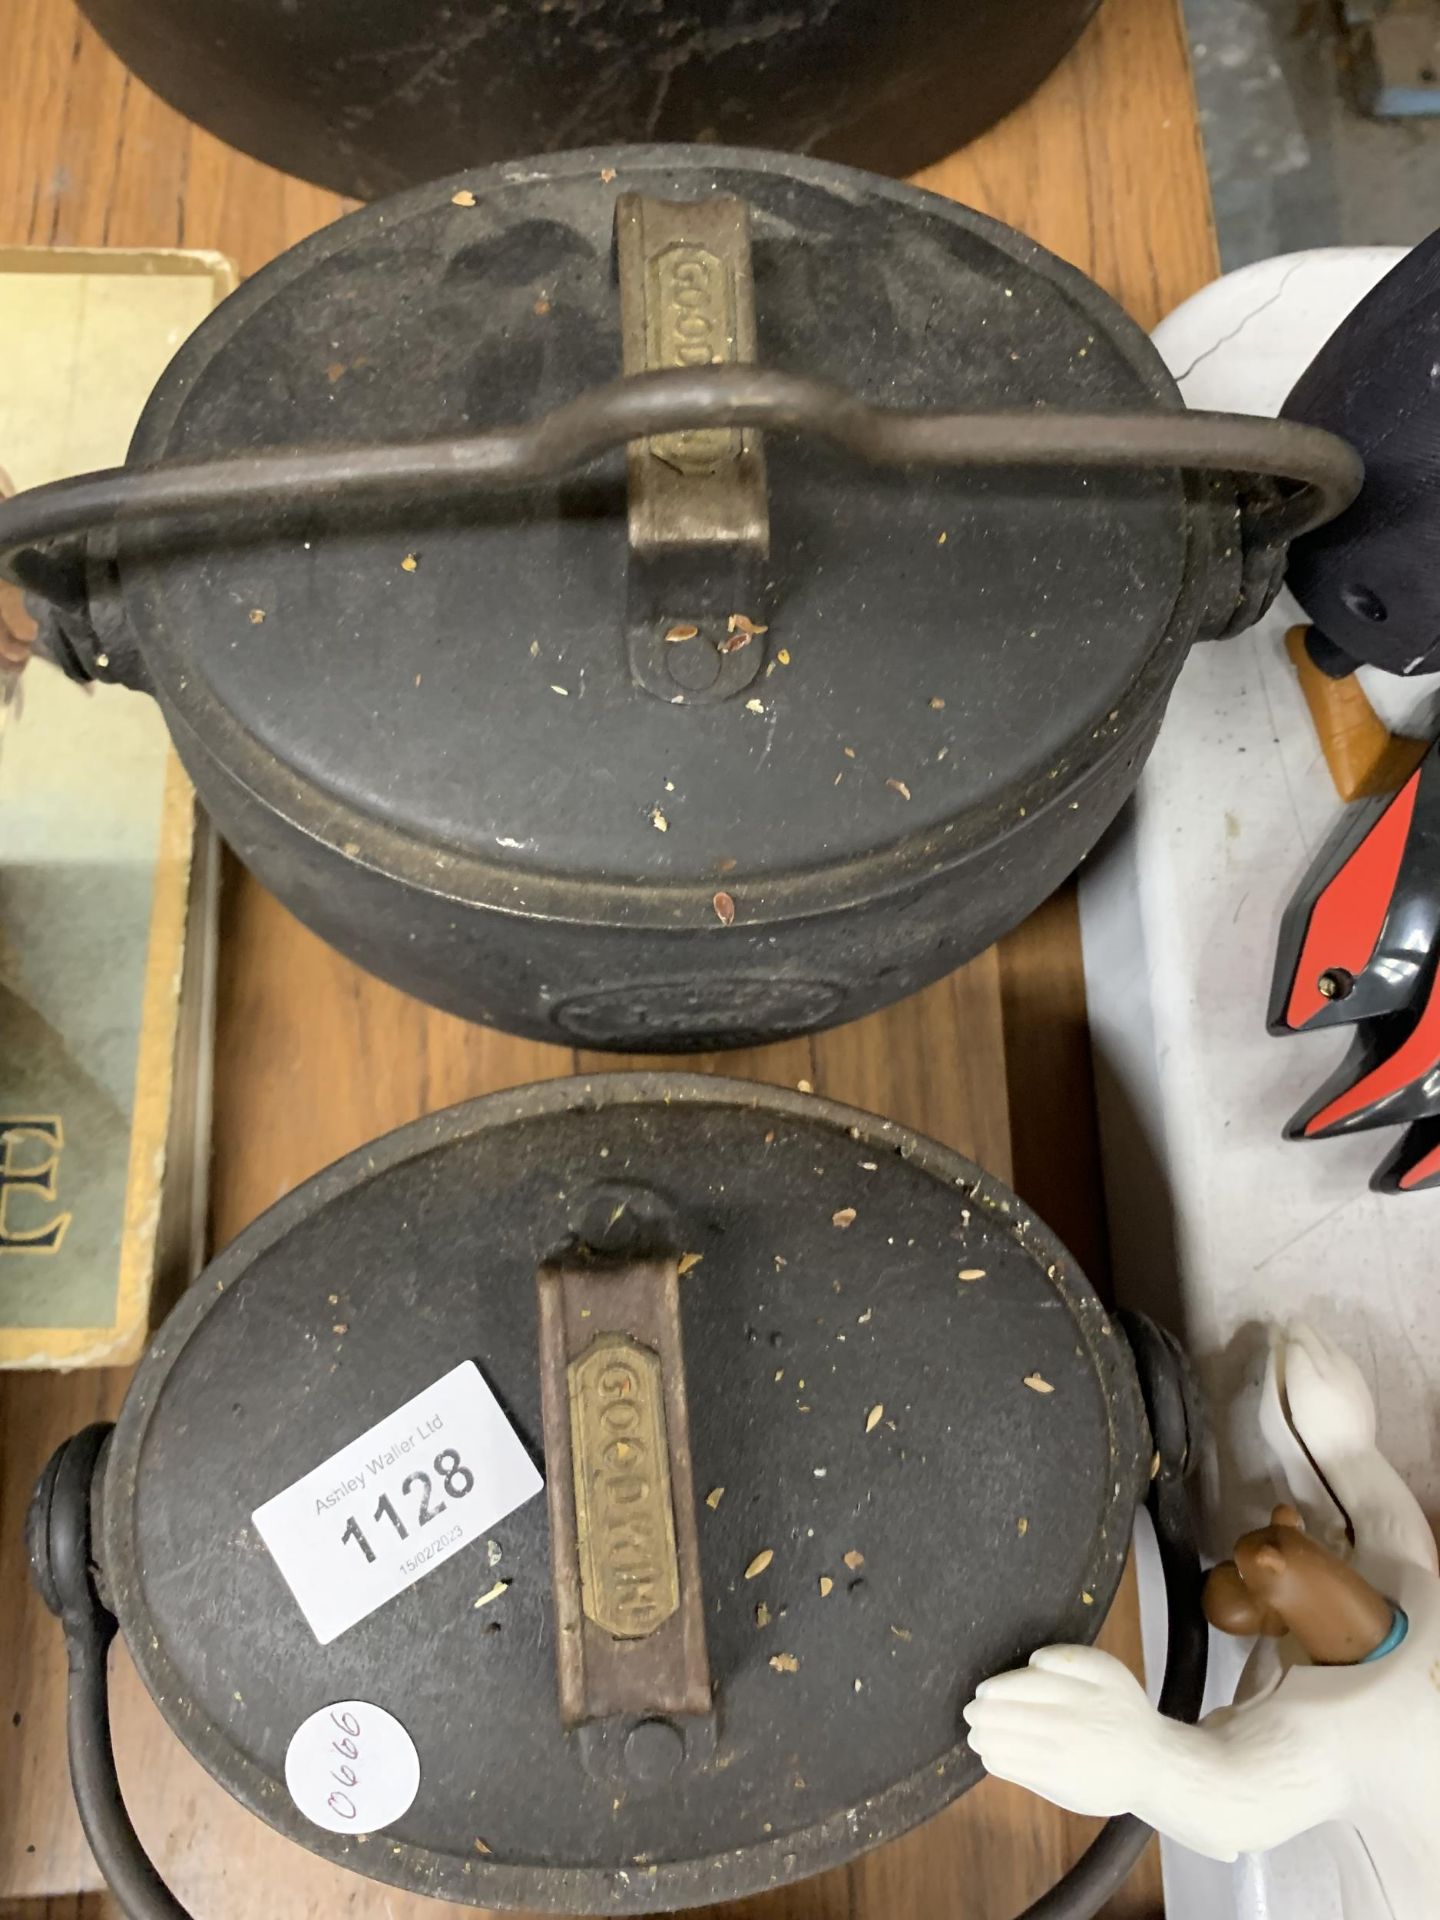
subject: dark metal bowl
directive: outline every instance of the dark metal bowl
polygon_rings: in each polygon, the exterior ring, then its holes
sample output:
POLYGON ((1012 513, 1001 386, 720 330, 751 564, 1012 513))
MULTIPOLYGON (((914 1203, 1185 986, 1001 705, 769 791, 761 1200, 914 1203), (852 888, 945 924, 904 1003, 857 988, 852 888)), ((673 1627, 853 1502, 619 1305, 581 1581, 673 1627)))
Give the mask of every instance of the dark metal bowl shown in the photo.
POLYGON ((782 8, 763 0, 526 0, 187 0, 83 0, 82 10, 128 66, 163 99, 223 139, 270 164, 359 198, 373 199, 458 168, 556 148, 645 140, 772 145, 898 175, 910 173, 968 141, 1028 95, 1076 38, 1097 0, 792 0, 782 8))

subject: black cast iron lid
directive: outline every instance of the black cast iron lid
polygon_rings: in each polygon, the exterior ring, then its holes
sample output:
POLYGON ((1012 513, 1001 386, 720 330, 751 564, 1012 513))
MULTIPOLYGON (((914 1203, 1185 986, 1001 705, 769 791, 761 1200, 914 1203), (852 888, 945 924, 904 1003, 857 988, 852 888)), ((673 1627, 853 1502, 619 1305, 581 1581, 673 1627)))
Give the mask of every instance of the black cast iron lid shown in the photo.
MULTIPOLYGON (((446 524, 341 511, 143 564, 146 532, 123 535, 125 599, 159 689, 223 760, 230 716, 263 752, 241 777, 256 781, 273 755, 281 808, 292 773, 423 843, 525 874, 692 884, 734 871, 737 883, 858 858, 988 821, 988 832, 1048 798, 1159 694, 1193 628, 1193 526, 1178 473, 880 471, 813 439, 767 436, 770 556, 746 616, 770 628, 749 658, 765 667, 738 696, 709 704, 670 707, 635 683, 626 665, 626 461, 617 453, 578 480, 459 508, 446 524)), ((622 194, 693 202, 734 195, 750 206, 758 364, 831 379, 875 403, 921 408, 1178 409, 1174 386, 1144 334, 1083 276, 1005 226, 929 193, 801 159, 653 147, 529 162, 435 184, 351 216, 280 257, 228 300, 179 353, 148 407, 131 451, 135 461, 431 435, 531 418, 622 371, 621 322, 611 237, 622 194)))
POLYGON ((935 1812, 979 1777, 958 1714, 979 1680, 1051 1641, 1092 1638, 1116 1589, 1151 1450, 1127 1348, 1065 1252, 1012 1194, 959 1156, 887 1122, 788 1092, 706 1077, 622 1074, 504 1093, 413 1124, 340 1163, 279 1203, 209 1267, 163 1329, 134 1381, 115 1436, 103 1487, 103 1579, 140 1672, 177 1733, 230 1792, 292 1838, 368 1874, 458 1901, 589 1911, 642 1911, 740 1894, 833 1864, 935 1812), (713 1761, 648 1794, 594 1778, 558 1720, 546 1500, 532 1499, 498 1527, 499 1566, 475 1543, 322 1648, 249 1520, 253 1509, 466 1358, 476 1361, 537 1458, 541 1453, 535 1269, 577 1237, 618 1250, 664 1214, 699 1261, 680 1280, 705 1622, 719 1723, 713 1761), (362 1842, 313 1828, 288 1800, 282 1769, 290 1734, 316 1708, 353 1697, 387 1708, 409 1729, 421 1756, 420 1796, 389 1832, 362 1842), (489 1607, 474 1606, 499 1575, 512 1583, 489 1607), (761 1578, 744 1572, 765 1548, 775 1556, 761 1578))

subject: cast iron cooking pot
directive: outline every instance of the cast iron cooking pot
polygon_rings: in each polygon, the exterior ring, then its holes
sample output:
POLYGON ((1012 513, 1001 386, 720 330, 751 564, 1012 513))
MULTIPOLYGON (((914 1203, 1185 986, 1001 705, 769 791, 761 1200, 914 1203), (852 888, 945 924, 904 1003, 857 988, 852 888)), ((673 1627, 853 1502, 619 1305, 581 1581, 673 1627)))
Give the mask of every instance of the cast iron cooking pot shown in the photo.
POLYGON ((786 0, 493 0, 82 0, 82 9, 125 63, 166 101, 222 138, 273 165, 364 200, 421 183, 453 169, 549 149, 638 139, 772 145, 896 174, 910 173, 971 139, 1028 95, 1074 41, 1097 0, 786 0))
MULTIPOLYGON (((70 1643, 69 1748, 78 1807, 97 1860, 132 1920, 182 1917, 128 1824, 109 1742, 105 1655, 116 1628, 173 1731, 231 1795, 291 1839, 375 1879, 472 1906, 637 1914, 743 1895, 833 1866, 937 1813, 981 1776, 959 1716, 978 1683, 1050 1642, 1093 1639, 1120 1580, 1138 1502, 1148 1500, 1166 1564, 1171 1620, 1164 1709, 1193 1719, 1203 1690, 1205 1637, 1183 1475, 1192 1449, 1179 1353, 1148 1323, 1114 1324, 1066 1252, 1011 1191, 953 1152, 890 1122, 788 1091, 699 1076, 613 1074, 501 1093, 406 1126, 308 1181, 255 1223, 198 1278, 147 1352, 114 1429, 88 1428, 51 1460, 30 1510, 31 1566, 70 1643)), ((1140 1854, 1148 1829, 1116 1820, 1042 1910, 1054 1920, 1093 1913, 1140 1854)))
POLYGON ((39 489, 0 506, 0 547, 15 578, 53 602, 43 643, 73 671, 153 692, 202 799, 239 856, 309 925, 372 971, 451 1011, 545 1040, 645 1051, 750 1043, 855 1017, 938 978, 1007 931, 1075 868, 1131 791, 1190 643, 1252 620, 1273 588, 1287 539, 1354 496, 1361 468, 1346 444, 1311 425, 1189 413, 1149 340, 1088 280, 1012 230, 938 197, 831 166, 781 157, 657 147, 526 162, 451 179, 352 215, 276 260, 223 303, 178 352, 143 413, 125 469, 39 489))

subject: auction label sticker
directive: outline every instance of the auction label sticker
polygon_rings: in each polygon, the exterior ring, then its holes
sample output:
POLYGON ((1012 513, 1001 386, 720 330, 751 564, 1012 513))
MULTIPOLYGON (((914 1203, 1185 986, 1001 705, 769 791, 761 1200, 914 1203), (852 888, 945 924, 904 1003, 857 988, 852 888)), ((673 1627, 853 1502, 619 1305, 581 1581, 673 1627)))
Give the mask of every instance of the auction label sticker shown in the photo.
POLYGON ((476 1365, 467 1360, 254 1511, 252 1519, 319 1643, 326 1644, 419 1580, 543 1489, 543 1479, 476 1365))
POLYGON ((365 1834, 380 1832, 402 1816, 414 1802, 420 1781, 420 1765, 416 1747, 405 1727, 386 1710, 364 1701, 341 1701, 315 1711, 298 1727, 288 1746, 285 1764, 286 1785, 296 1806, 311 1821, 330 1832, 365 1834))

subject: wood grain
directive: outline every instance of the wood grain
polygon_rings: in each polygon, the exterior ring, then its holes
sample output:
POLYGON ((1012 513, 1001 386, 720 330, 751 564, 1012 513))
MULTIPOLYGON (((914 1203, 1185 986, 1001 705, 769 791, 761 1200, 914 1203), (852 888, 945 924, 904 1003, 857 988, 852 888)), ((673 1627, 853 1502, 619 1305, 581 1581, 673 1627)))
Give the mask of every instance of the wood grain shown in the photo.
MULTIPOLYGON (((256 883, 231 865, 223 917, 212 1233, 217 1246, 310 1172, 377 1133, 452 1100, 542 1076, 625 1064, 514 1040, 434 1014, 360 973, 308 936, 256 883)), ((1104 1263, 1089 1068, 1073 900, 1065 892, 995 951, 903 1006, 814 1040, 696 1062, 706 1069, 798 1082, 921 1127, 1013 1179, 1098 1274, 1104 1263)), ((1008 219, 1092 274, 1148 326, 1217 269, 1186 53, 1175 0, 1107 0, 1076 50, 1031 101, 979 142, 926 172, 924 183, 1008 219)), ((344 209, 341 200, 236 155, 179 119, 126 75, 66 0, 7 0, 0 21, 7 112, 0 121, 0 242, 215 246, 249 272, 344 209)), ((98 1884, 70 1805, 63 1753, 63 1657, 59 1635, 25 1582, 19 1528, 30 1487, 52 1445, 86 1421, 114 1414, 124 1378, 88 1374, 0 1380, 0 1884, 0 1920, 119 1920, 98 1884)), ((443 1911, 328 1868, 242 1814, 175 1743, 119 1653, 116 1657, 117 1752, 139 1830, 199 1920, 406 1919, 443 1911)), ((1094 1828, 989 1781, 915 1835, 820 1880, 727 1909, 728 1920, 880 1920, 903 1912, 1004 1920, 1045 1887, 1094 1828)), ((1143 1920, 1161 1909, 1153 1860, 1105 1910, 1112 1920, 1143 1920)), ((1128 1582, 1106 1628, 1106 1643, 1137 1659, 1133 1585, 1128 1582)))
POLYGON ((113 1899, 103 1893, 78 1893, 26 1900, 0 1900, 0 1920, 124 1920, 123 1914, 113 1899))

